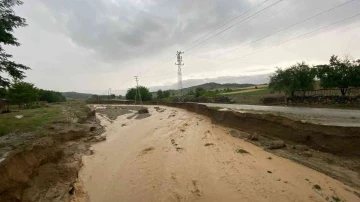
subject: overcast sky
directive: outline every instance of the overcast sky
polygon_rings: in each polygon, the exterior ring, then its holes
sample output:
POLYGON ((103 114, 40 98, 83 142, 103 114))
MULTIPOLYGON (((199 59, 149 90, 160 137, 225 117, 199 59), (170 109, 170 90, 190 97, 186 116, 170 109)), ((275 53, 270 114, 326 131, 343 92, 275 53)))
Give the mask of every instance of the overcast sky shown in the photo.
POLYGON ((16 13, 26 19, 29 26, 17 29, 15 34, 22 46, 6 48, 13 56, 15 60, 32 68, 27 74, 26 80, 41 88, 63 91, 106 93, 110 87, 114 92, 119 93, 135 84, 134 76, 138 74, 141 85, 166 88, 173 87, 177 80, 177 68, 175 58, 176 51, 183 50, 183 78, 186 86, 211 81, 223 83, 229 82, 246 83, 262 83, 267 81, 269 75, 278 67, 284 68, 297 62, 305 61, 310 64, 317 64, 327 62, 331 54, 335 54, 342 57, 348 55, 356 59, 360 58, 360 16, 348 20, 277 46, 274 45, 360 13, 360 1, 356 0, 336 9, 304 22, 264 39, 250 43, 351 0, 266 0, 236 0, 26 0, 22 6, 16 7, 16 13), (237 16, 240 16, 227 25, 199 40, 197 40, 237 16), (227 30, 193 48, 190 47, 228 28, 227 30), (237 47, 240 48, 219 57, 215 57, 237 47), (244 15, 240 15, 255 6, 257 7, 244 15))

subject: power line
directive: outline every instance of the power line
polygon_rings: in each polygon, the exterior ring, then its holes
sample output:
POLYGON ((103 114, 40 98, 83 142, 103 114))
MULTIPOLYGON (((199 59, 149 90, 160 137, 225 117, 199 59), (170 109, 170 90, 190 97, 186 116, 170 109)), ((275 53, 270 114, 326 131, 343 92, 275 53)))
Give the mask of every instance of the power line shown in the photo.
POLYGON ((202 41, 199 43, 183 51, 188 51, 198 46, 212 38, 224 32, 240 23, 245 21, 245 20, 249 19, 254 16, 270 8, 283 1, 285 0, 278 0, 277 2, 273 3, 270 5, 253 14, 254 15, 251 15, 244 19, 234 24, 219 32, 203 41, 202 41))
MULTIPOLYGON (((183 50, 187 47, 195 43, 205 37, 216 31, 233 21, 249 12, 253 10, 262 5, 268 1, 270 0, 266 0, 262 2, 251 8, 238 16, 237 16, 229 21, 228 21, 222 25, 218 27, 214 30, 213 30, 205 35, 199 38, 193 42, 182 48, 181 50, 183 50)), ((142 74, 149 71, 150 70, 156 68, 160 66, 166 62, 174 58, 175 57, 171 56, 166 58, 157 64, 147 69, 143 72, 138 73, 141 74, 142 74)))
POLYGON ((315 15, 298 22, 293 24, 289 26, 279 30, 266 36, 250 42, 246 44, 242 45, 231 50, 225 52, 215 57, 213 57, 213 59, 234 51, 239 49, 240 48, 254 43, 260 41, 264 39, 272 36, 286 30, 303 23, 307 21, 317 17, 331 11, 343 6, 344 6, 356 0, 351 0, 349 1, 344 3, 329 9, 319 13, 315 15))
POLYGON ((240 17, 253 10, 260 6, 269 1, 270 0, 266 0, 258 4, 244 12, 230 20, 223 24, 219 26, 215 29, 211 31, 205 35, 201 37, 181 49, 185 49, 184 50, 189 46, 195 43, 205 37, 209 35, 223 27, 228 24, 240 17))
MULTIPOLYGON (((216 67, 220 66, 221 65, 229 63, 239 59, 268 49, 288 42, 302 37, 304 36, 320 30, 331 26, 358 16, 360 15, 360 13, 356 15, 352 16, 343 20, 339 21, 312 31, 299 36, 282 42, 273 46, 262 49, 240 57, 233 60, 228 61, 217 66, 216 67)), ((245 45, 249 45, 250 43, 254 43, 269 37, 278 33, 285 30, 295 26, 309 20, 321 15, 327 12, 329 12, 337 8, 352 2, 356 0, 352 0, 347 2, 330 9, 311 17, 296 23, 269 35, 266 36, 251 42, 245 45)), ((191 48, 191 49, 203 43, 211 38, 215 37, 215 36, 220 34, 234 26, 239 23, 247 19, 252 16, 249 16, 249 17, 231 26, 207 39, 196 45, 192 47, 191 48)), ((269 6, 272 6, 277 3, 281 2, 283 0, 281 0, 269 6)), ((222 53, 222 54, 215 57, 213 58, 219 57, 222 55, 226 54, 227 52, 226 53, 222 53)), ((168 59, 164 62, 168 61, 174 57, 166 58, 168 59)), ((244 46, 243 44, 242 46, 235 48, 237 49, 244 46)), ((235 50, 231 50, 230 52, 234 51, 235 50)), ((257 14, 252 15, 253 16, 257 14)), ((263 8, 262 11, 264 10, 263 8)), ((203 36, 204 37, 207 35, 203 36)))
POLYGON ((177 59, 177 63, 174 64, 178 66, 178 85, 179 95, 180 93, 179 98, 179 102, 183 101, 182 100, 182 91, 183 87, 182 82, 182 77, 181 66, 185 65, 182 62, 182 58, 181 54, 182 54, 185 52, 177 51, 177 55, 176 53, 177 59))
MULTIPOLYGON (((224 30, 223 30, 212 36, 203 41, 198 44, 191 47, 188 50, 184 50, 187 51, 197 46, 203 44, 201 43, 207 42, 211 39, 212 39, 216 36, 228 30, 238 24, 252 18, 255 18, 261 15, 264 11, 277 4, 281 2, 288 1, 286 0, 280 0, 259 11, 250 16, 249 16, 241 21, 238 22, 228 27, 224 30)), ((282 9, 278 11, 279 12, 285 9, 285 8, 282 9)), ((206 61, 202 61, 201 63, 205 62, 206 61)), ((192 56, 190 55, 189 55, 190 57, 192 56)), ((291 5, 287 6, 288 7, 291 5)))
MULTIPOLYGON (((274 13, 269 17, 268 17, 265 19, 259 22, 262 22, 270 20, 273 16, 274 16, 284 10, 288 8, 289 7, 294 5, 300 1, 303 1, 301 0, 295 0, 295 1, 288 5, 282 8, 274 13)), ((201 64, 207 61, 208 60, 214 60, 216 58, 218 60, 219 60, 217 56, 209 58, 204 58, 202 59, 204 60, 197 64, 201 64)), ((189 57, 193 57, 195 56, 189 55, 189 57)), ((234 30, 232 31, 228 33, 230 33, 234 31, 236 30, 234 30)), ((196 65, 193 65, 190 67, 194 66, 196 65)), ((198 56, 197 54, 195 57, 198 56)))
MULTIPOLYGON (((155 78, 166 79, 170 79, 175 77, 168 77, 166 76, 174 75, 177 73, 174 71, 171 72, 166 72, 162 74, 158 74, 154 76, 148 77, 141 77, 144 78, 149 78, 153 79, 155 78)), ((247 61, 244 61, 240 63, 249 64, 259 64, 257 63, 247 61)))
MULTIPOLYGON (((214 67, 218 67, 224 64, 230 63, 232 62, 248 56, 264 51, 274 47, 276 47, 285 43, 287 43, 291 41, 296 40, 300 38, 308 35, 323 29, 325 29, 334 25, 351 19, 356 17, 360 16, 360 13, 357 14, 344 19, 330 24, 319 28, 303 34, 290 39, 284 41, 266 48, 258 50, 242 56, 238 57, 226 62, 216 66, 212 66, 214 67)), ((205 69, 207 69, 206 67, 205 69)))
MULTIPOLYGON (((289 7, 293 6, 295 4, 300 2, 298 1, 304 1, 302 0, 294 0, 294 1, 282 8, 273 13, 271 16, 267 17, 261 21, 259 22, 264 22, 268 20, 272 20, 270 19, 275 16, 275 15, 288 8, 289 7)), ((237 30, 235 29, 231 30, 233 31, 228 32, 228 34, 233 32, 237 30)), ((253 18, 252 20, 254 20, 253 18)))
MULTIPOLYGON (((310 20, 315 18, 326 13, 334 10, 338 8, 346 5, 350 3, 355 1, 356 0, 351 0, 347 2, 346 2, 331 8, 314 15, 310 17, 295 23, 291 25, 277 31, 260 38, 257 39, 245 44, 239 46, 235 48, 225 52, 213 57, 212 57, 207 60, 212 60, 220 57, 224 55, 234 51, 251 44, 258 42, 262 40, 270 37, 286 30, 296 26, 310 20)), ((198 64, 200 64, 206 62, 206 60, 203 61, 198 64)), ((191 65, 190 67, 192 67, 191 65)))
POLYGON ((135 101, 135 105, 137 101, 137 96, 139 96, 140 103, 142 106, 142 100, 141 95, 139 90, 138 81, 138 76, 134 76, 136 83, 136 90, 135 101))
MULTIPOLYGON (((242 58, 244 58, 248 56, 253 55, 260 52, 276 47, 289 42, 292 41, 296 40, 303 37, 319 31, 330 27, 332 26, 343 22, 357 17, 360 16, 360 13, 359 13, 357 14, 356 14, 341 20, 335 22, 327 25, 310 31, 305 33, 289 39, 276 44, 247 54, 241 56, 233 59, 231 60, 215 66, 210 66, 214 68, 214 69, 219 67, 225 64, 233 62, 242 58)), ((210 69, 207 67, 199 69, 201 70, 210 69)))

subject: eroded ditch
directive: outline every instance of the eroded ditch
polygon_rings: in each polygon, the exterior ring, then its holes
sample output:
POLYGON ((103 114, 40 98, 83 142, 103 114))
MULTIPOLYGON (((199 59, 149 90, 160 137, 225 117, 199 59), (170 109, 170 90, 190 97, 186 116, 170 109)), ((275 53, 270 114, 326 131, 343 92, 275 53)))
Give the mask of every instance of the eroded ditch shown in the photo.
POLYGON ((91 155, 90 145, 96 142, 103 141, 105 138, 99 135, 103 132, 103 128, 96 119, 94 112, 90 112, 88 118, 80 123, 73 126, 66 123, 54 123, 53 127, 55 134, 44 136, 38 136, 34 134, 25 134, 17 136, 13 134, 6 136, 2 136, 2 145, 0 154, 2 156, 0 164, 0 201, 68 201, 74 193, 74 184, 77 179, 79 171, 82 165, 81 159, 83 155, 91 155))

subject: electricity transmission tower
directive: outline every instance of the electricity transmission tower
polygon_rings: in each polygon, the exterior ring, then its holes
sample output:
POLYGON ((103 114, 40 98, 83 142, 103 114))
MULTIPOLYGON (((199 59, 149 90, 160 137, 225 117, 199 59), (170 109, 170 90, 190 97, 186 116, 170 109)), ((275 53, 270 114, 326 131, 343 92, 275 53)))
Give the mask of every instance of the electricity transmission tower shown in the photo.
POLYGON ((182 83, 182 79, 181 66, 185 65, 182 62, 182 58, 181 54, 182 54, 185 52, 177 51, 177 63, 174 64, 177 65, 178 65, 178 84, 179 98, 178 98, 180 103, 182 100, 182 91, 183 87, 182 83))
POLYGON ((139 98, 140 103, 142 106, 142 101, 141 96, 138 85, 138 76, 134 76, 134 77, 136 81, 136 89, 135 102, 136 105, 137 101, 137 95, 139 98))

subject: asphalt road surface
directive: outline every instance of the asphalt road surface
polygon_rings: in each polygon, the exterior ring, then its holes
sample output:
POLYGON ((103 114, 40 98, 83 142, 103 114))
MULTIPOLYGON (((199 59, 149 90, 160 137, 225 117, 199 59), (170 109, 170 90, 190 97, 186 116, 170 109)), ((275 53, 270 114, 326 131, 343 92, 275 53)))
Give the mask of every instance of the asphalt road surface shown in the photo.
POLYGON ((270 113, 287 117, 297 120, 305 120, 309 122, 319 124, 326 125, 353 126, 360 127, 360 110, 337 109, 323 108, 317 108, 295 107, 269 106, 253 105, 229 104, 203 103, 200 103, 211 107, 218 107, 231 109, 237 111, 243 112, 262 113, 270 113))

